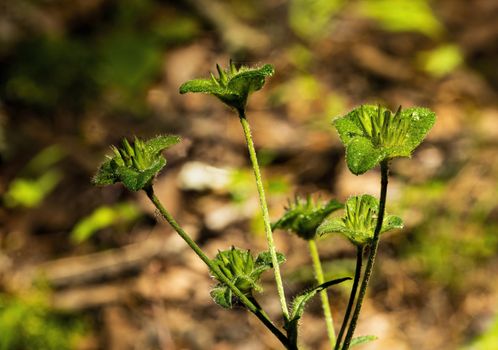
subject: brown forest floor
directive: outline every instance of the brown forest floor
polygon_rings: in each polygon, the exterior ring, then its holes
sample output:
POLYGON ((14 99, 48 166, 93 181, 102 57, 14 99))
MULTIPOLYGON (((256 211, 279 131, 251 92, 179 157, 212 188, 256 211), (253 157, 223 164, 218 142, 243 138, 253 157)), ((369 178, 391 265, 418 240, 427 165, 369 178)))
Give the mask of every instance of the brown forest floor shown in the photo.
MULTIPOLYGON (((248 115, 264 166, 263 175, 275 185, 269 190, 270 214, 274 220, 282 213, 288 198, 298 193, 343 200, 354 193, 378 193, 379 176, 376 170, 358 178, 348 173, 343 160, 343 148, 329 123, 332 118, 363 102, 380 102, 392 107, 419 105, 435 110, 439 119, 429 137, 412 159, 393 162, 388 210, 405 218, 406 229, 383 238, 371 288, 358 327, 357 334, 375 334, 380 338, 363 349, 461 349, 491 325, 498 303, 498 240, 494 238, 498 224, 497 188, 498 168, 498 73, 498 7, 496 1, 441 0, 433 3, 434 12, 446 29, 437 39, 419 33, 386 31, 370 20, 358 19, 351 5, 335 16, 332 33, 315 40, 304 40, 289 29, 286 1, 261 1, 251 7, 239 1, 222 2, 223 10, 217 17, 201 2, 155 2, 156 17, 192 16, 201 30, 190 39, 167 45, 160 54, 160 70, 138 98, 147 112, 135 113, 134 106, 127 110, 127 100, 116 109, 113 103, 123 97, 111 89, 74 107, 69 103, 49 108, 35 108, 3 94, 0 115, 5 137, 1 158, 0 193, 6 193, 12 180, 26 172, 26 164, 45 147, 56 144, 66 154, 55 166, 63 177, 38 207, 0 207, 0 292, 22 296, 41 276, 51 287, 51 305, 82 317, 88 327, 78 349, 279 349, 279 343, 247 311, 223 311, 210 300, 209 289, 213 283, 205 267, 164 222, 160 220, 142 193, 130 194, 121 185, 96 189, 88 182, 109 146, 126 136, 152 136, 163 132, 182 135, 184 142, 167 151, 168 165, 157 180, 157 194, 185 228, 211 256, 232 245, 258 251, 265 250, 256 197, 239 120, 212 97, 176 93, 184 80, 207 75, 217 61, 223 65, 233 56, 238 63, 274 63, 277 72, 267 85, 250 99, 248 115), (79 245, 68 238, 76 223, 102 205, 128 201, 139 203, 140 219, 101 230, 79 245), (459 45, 465 61, 450 73, 436 78, 415 65, 417 54, 447 41, 459 45), (222 187, 195 177, 195 168, 214 166, 232 175, 232 181, 222 187)), ((16 29, 0 53, 2 85, 16 66, 18 45, 35 33, 96 37, 117 4, 113 1, 96 0, 68 6, 56 1, 47 9, 23 0, 0 17, 16 29), (15 16, 24 17, 23 27, 15 16)), ((277 247, 289 258, 283 267, 286 291, 290 297, 314 282, 306 244, 284 232, 275 232, 277 247)), ((355 250, 340 238, 323 241, 319 247, 330 278, 351 274, 355 250)), ((327 349, 327 340, 319 302, 315 300, 308 308, 302 321, 302 344, 310 349, 327 349)), ((257 298, 276 320, 280 309, 270 274, 264 274, 265 292, 257 298)), ((337 288, 330 292, 337 327, 347 300, 348 288, 337 288)))

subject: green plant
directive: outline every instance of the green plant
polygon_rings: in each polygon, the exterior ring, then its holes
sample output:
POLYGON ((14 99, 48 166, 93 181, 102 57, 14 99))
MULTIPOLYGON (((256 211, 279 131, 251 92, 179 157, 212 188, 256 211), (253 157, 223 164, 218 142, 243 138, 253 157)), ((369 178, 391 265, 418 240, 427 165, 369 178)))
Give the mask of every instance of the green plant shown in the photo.
POLYGON ((14 296, 0 293, 0 335, 0 350, 17 349, 28 349, 51 350, 55 349, 64 350, 69 350, 75 348, 79 339, 83 336, 85 328, 83 322, 72 315, 68 314, 52 309, 49 305, 49 296, 45 290, 41 289, 34 289, 20 295, 14 296))
POLYGON ((156 175, 167 163, 161 152, 179 142, 180 138, 176 136, 159 136, 145 142, 137 138, 132 142, 124 140, 121 148, 111 147, 114 153, 101 166, 93 180, 95 185, 107 185, 120 182, 131 191, 143 190, 160 213, 207 266, 216 283, 211 292, 214 302, 225 308, 231 308, 235 305, 243 306, 257 317, 278 339, 286 349, 298 349, 298 327, 306 305, 318 292, 321 297, 331 348, 346 350, 352 347, 375 339, 374 335, 353 338, 356 325, 376 257, 380 234, 391 229, 401 228, 403 224, 400 218, 385 214, 389 161, 396 157, 408 157, 423 139, 435 121, 435 114, 426 108, 399 109, 394 113, 380 106, 365 105, 355 109, 343 117, 335 120, 334 124, 346 148, 347 165, 354 174, 361 174, 381 164, 381 191, 380 200, 368 195, 353 196, 344 205, 334 200, 326 202, 314 201, 309 197, 304 200, 296 197, 295 201, 290 203, 283 217, 271 225, 259 165, 246 114, 246 104, 250 94, 261 89, 267 77, 273 75, 274 69, 270 64, 256 68, 242 67, 238 68, 230 61, 229 70, 224 70, 217 64, 218 78, 211 74, 211 79, 197 79, 186 82, 180 88, 180 93, 198 92, 213 95, 235 111, 239 118, 246 141, 258 191, 268 250, 259 254, 254 258, 250 251, 233 247, 218 253, 214 259, 209 258, 197 244, 182 228, 165 208, 154 193, 153 182, 156 175), (336 339, 326 288, 351 278, 347 277, 324 282, 324 275, 318 252, 317 242, 332 233, 338 233, 344 236, 357 247, 357 263, 351 294, 340 331, 336 339), (317 284, 295 296, 288 307, 279 265, 285 261, 284 255, 276 251, 272 230, 277 228, 291 231, 308 242, 317 284), (273 268, 284 324, 283 330, 276 326, 256 300, 254 293, 262 290, 259 282, 262 272, 273 268), (363 253, 368 248, 369 254, 361 283, 363 253), (328 218, 333 212, 345 208, 345 216, 328 218))

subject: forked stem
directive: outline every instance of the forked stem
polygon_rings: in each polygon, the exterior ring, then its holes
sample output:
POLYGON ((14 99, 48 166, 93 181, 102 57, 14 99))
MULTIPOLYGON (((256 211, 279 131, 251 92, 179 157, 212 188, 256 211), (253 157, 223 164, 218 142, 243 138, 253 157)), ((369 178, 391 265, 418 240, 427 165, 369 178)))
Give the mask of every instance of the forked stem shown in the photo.
POLYGON ((240 120, 246 140, 250 158, 254 172, 259 198, 265 229, 266 238, 272 261, 277 289, 283 316, 285 321, 289 321, 289 314, 279 266, 273 237, 268 209, 263 185, 259 166, 249 124, 246 118, 244 110, 238 110, 240 120))
POLYGON ((160 201, 154 193, 152 186, 150 186, 144 190, 149 198, 164 218, 208 267, 212 273, 216 275, 216 278, 228 286, 228 287, 247 308, 273 333, 286 348, 289 348, 288 339, 273 323, 268 316, 260 306, 254 303, 235 286, 219 269, 194 241, 180 226, 167 210, 165 209, 160 201))
POLYGON ((356 296, 361 274, 363 258, 363 250, 364 252, 363 246, 357 246, 357 254, 356 261, 355 274, 351 291, 347 307, 345 312, 344 317, 339 333, 338 333, 336 345, 334 349, 339 350, 346 328, 348 324, 356 296))
POLYGON ((355 308, 343 346, 341 350, 348 350, 350 346, 351 342, 356 326, 368 285, 371 274, 373 269, 378 248, 379 240, 384 217, 386 201, 388 181, 388 160, 383 160, 380 165, 381 167, 381 186, 378 216, 373 238, 370 247, 370 251, 367 264, 365 269, 359 294, 355 308))
MULTIPOLYGON (((335 346, 336 342, 336 337, 334 328, 333 319, 331 311, 326 289, 319 292, 322 304, 323 311, 326 325, 327 332, 331 348, 332 350, 335 346)), ((325 282, 324 277, 322 266, 320 260, 315 238, 308 240, 310 253, 312 259, 314 271, 317 282, 319 286, 325 282)))

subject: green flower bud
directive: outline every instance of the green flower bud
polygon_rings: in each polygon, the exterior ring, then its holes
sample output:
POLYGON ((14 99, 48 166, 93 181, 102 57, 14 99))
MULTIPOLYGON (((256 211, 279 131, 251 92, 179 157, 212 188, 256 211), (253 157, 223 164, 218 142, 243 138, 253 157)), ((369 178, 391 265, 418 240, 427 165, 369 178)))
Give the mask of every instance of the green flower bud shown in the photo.
POLYGON ((137 191, 149 186, 155 176, 166 164, 166 159, 162 156, 161 152, 180 141, 179 136, 159 136, 145 142, 136 137, 132 146, 125 138, 121 148, 111 146, 114 156, 107 156, 107 160, 102 164, 92 180, 93 184, 102 186, 121 182, 129 189, 133 191, 137 191))
MULTIPOLYGON (((378 200, 374 197, 369 195, 351 196, 347 201, 345 205, 345 212, 343 216, 329 219, 323 222, 317 229, 317 234, 321 236, 333 233, 340 233, 348 239, 354 244, 358 246, 363 246, 371 243, 373 238, 378 216, 379 204, 378 200)), ((396 216, 390 215, 385 215, 382 226, 381 233, 394 229, 403 227, 402 219, 396 216)))
MULTIPOLYGON (((241 292, 252 298, 253 291, 261 291, 262 289, 259 283, 260 277, 263 272, 273 267, 269 253, 267 252, 260 253, 255 260, 249 250, 245 250, 232 247, 231 249, 219 252, 212 261, 218 268, 241 292)), ((227 308, 231 308, 234 302, 237 302, 231 290, 219 279, 218 284, 211 290, 211 295, 216 303, 221 306, 227 308)), ((285 260, 283 254, 277 253, 278 262, 282 264, 285 260)), ((212 272, 213 277, 217 278, 216 273, 212 272)))
POLYGON ((252 92, 260 90, 264 85, 266 77, 272 76, 274 72, 273 66, 268 64, 258 68, 252 68, 243 66, 237 69, 231 60, 228 71, 223 69, 217 64, 216 67, 219 77, 217 79, 211 72, 210 79, 197 79, 188 81, 181 85, 179 93, 184 94, 190 92, 196 93, 197 92, 210 94, 216 97, 230 107, 235 109, 240 112, 244 110, 246 106, 248 97, 252 92))
POLYGON ((315 238, 317 228, 327 216, 336 210, 343 208, 344 205, 335 200, 331 200, 328 202, 316 202, 311 200, 309 195, 306 200, 296 197, 293 203, 289 201, 289 204, 284 215, 276 222, 272 224, 272 229, 285 229, 293 232, 305 240, 310 240, 315 238))
POLYGON ((340 118, 334 120, 333 124, 336 128, 342 141, 346 148, 346 162, 351 172, 357 175, 364 173, 374 167, 382 161, 398 157, 410 157, 413 151, 423 140, 435 122, 435 113, 425 108, 416 107, 403 110, 399 107, 395 114, 381 106, 362 105, 340 118))

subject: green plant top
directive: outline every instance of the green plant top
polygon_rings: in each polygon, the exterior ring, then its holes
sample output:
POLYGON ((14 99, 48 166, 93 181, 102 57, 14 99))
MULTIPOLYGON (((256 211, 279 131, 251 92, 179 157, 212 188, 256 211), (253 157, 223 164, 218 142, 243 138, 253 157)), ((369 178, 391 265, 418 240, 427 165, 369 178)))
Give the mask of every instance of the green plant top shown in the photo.
MULTIPOLYGON (((321 236, 332 233, 340 233, 352 242, 355 246, 363 246, 371 243, 374 236, 374 232, 377 221, 379 208, 379 201, 374 197, 369 195, 351 196, 347 201, 345 205, 345 212, 343 216, 329 219, 322 223, 317 230, 317 234, 321 236)), ((401 218, 393 215, 385 215, 380 233, 395 229, 403 228, 403 222, 401 218)))
POLYGON ((92 180, 93 184, 101 186, 122 182, 129 190, 137 191, 150 185, 153 179, 156 175, 166 164, 166 160, 160 152, 180 142, 180 137, 176 136, 169 135, 165 136, 158 136, 145 142, 136 137, 132 145, 124 138, 121 148, 111 146, 114 156, 107 156, 106 160, 101 166, 92 180))
POLYGON ((196 79, 188 81, 181 85, 179 90, 182 95, 189 92, 197 93, 197 92, 210 94, 215 96, 228 106, 237 110, 239 113, 245 110, 248 96, 253 92, 261 89, 265 82, 266 77, 271 77, 274 73, 274 68, 271 64, 266 64, 261 67, 252 68, 243 66, 237 69, 234 63, 230 60, 229 69, 225 70, 221 68, 218 64, 216 65, 219 76, 217 79, 211 72, 211 79, 196 79))
POLYGON ((294 202, 289 202, 289 204, 284 215, 279 220, 272 224, 272 230, 279 228, 288 230, 293 232, 303 239, 308 240, 314 239, 316 234, 316 230, 326 217, 333 212, 344 207, 344 205, 336 200, 332 200, 325 202, 313 201, 309 195, 305 200, 296 196, 294 202))
MULTIPOLYGON (((253 291, 262 291, 259 281, 262 273, 267 270, 271 269, 273 266, 269 252, 261 252, 255 260, 250 251, 233 247, 224 251, 220 251, 212 261, 227 278, 246 296, 251 297, 253 291)), ((217 304, 225 308, 231 308, 234 298, 232 291, 226 284, 218 280, 218 284, 211 290, 211 296, 217 304)), ((285 256, 277 252, 277 256, 279 264, 285 262, 285 256)), ((217 278, 214 273, 213 278, 217 278)))
POLYGON ((402 110, 400 106, 395 113, 383 107, 371 105, 362 105, 342 117, 335 119, 333 122, 346 149, 346 162, 351 172, 357 175, 364 173, 374 167, 382 161, 398 157, 410 157, 412 152, 423 140, 435 122, 435 113, 426 108, 416 107, 402 110))

